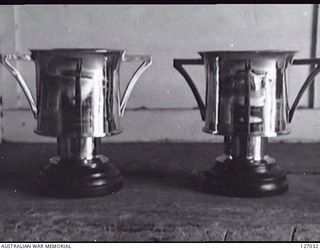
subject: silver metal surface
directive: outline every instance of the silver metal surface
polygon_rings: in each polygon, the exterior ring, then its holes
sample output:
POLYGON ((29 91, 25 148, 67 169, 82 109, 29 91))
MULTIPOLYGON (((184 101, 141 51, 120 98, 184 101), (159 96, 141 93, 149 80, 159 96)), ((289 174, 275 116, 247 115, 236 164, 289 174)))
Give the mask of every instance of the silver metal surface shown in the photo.
POLYGON ((230 159, 244 159, 256 161, 260 161, 264 159, 264 157, 266 154, 268 138, 264 137, 256 136, 246 136, 242 137, 238 136, 225 136, 224 139, 224 152, 226 156, 230 159))
POLYGON ((1 61, 10 71, 14 75, 27 97, 34 115, 37 119, 37 127, 35 132, 42 135, 57 137, 103 137, 107 135, 121 133, 120 118, 123 114, 130 95, 138 79, 141 75, 151 64, 151 56, 131 55, 126 55, 125 51, 121 50, 95 49, 54 49, 52 50, 31 50, 31 55, 26 54, 1 56, 1 61), (20 74, 8 61, 14 59, 30 60, 30 58, 35 62, 36 70, 36 104, 26 84, 20 74), (121 62, 141 61, 141 64, 128 83, 121 100, 119 76, 119 70, 121 62))
POLYGON ((57 149, 59 157, 63 160, 68 159, 68 160, 72 159, 77 160, 84 160, 82 159, 90 160, 97 156, 100 152, 101 144, 101 138, 87 137, 58 137, 57 140, 57 149))
POLYGON ((211 51, 207 52, 199 52, 201 59, 174 59, 174 67, 183 75, 194 94, 199 106, 202 118, 205 122, 203 131, 209 133, 232 136, 258 136, 273 137, 280 134, 286 134, 290 132, 289 127, 289 123, 292 117, 294 110, 304 91, 308 87, 312 80, 320 71, 319 63, 319 59, 305 59, 292 61, 296 51, 211 51), (287 74, 288 66, 293 63, 298 65, 309 64, 317 64, 316 69, 309 75, 297 97, 291 110, 288 105, 287 74), (206 72, 206 97, 204 103, 195 85, 182 66, 183 64, 200 65, 204 65, 206 72))
MULTIPOLYGON (((22 55, 8 55, 3 58, 3 62, 1 59, 1 61, 5 67, 9 70, 18 82, 21 88, 26 96, 30 106, 35 119, 37 119, 37 107, 31 92, 30 91, 26 83, 20 73, 11 65, 9 61, 12 60, 19 60, 30 61, 32 60, 30 55, 24 54, 20 54, 22 55)), ((2 55, 1 58, 2 60, 2 55)))
POLYGON ((278 133, 288 133, 288 108, 286 77, 285 73, 287 66, 293 58, 294 52, 290 52, 279 55, 275 54, 247 53, 224 53, 223 55, 207 52, 209 53, 200 53, 204 60, 207 74, 208 88, 208 92, 206 100, 206 116, 205 125, 203 131, 211 133, 216 131, 220 134, 227 135, 249 135, 274 136, 278 133))

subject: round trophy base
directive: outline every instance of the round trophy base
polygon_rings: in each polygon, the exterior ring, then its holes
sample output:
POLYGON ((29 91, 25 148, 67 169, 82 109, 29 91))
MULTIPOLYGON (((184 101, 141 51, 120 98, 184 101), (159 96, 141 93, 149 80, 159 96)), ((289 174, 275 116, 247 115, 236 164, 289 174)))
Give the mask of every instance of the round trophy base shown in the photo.
POLYGON ((225 157, 218 157, 215 165, 212 169, 204 171, 204 183, 203 187, 205 192, 228 196, 241 197, 259 197, 277 195, 286 192, 288 189, 288 183, 285 171, 276 165, 275 160, 267 156, 262 161, 254 161, 239 159, 228 159, 225 157))
POLYGON ((75 198, 100 196, 114 193, 123 187, 123 179, 118 169, 113 164, 109 163, 107 158, 102 155, 99 155, 94 158, 89 160, 61 160, 60 157, 55 157, 50 159, 50 164, 44 168, 41 172, 37 181, 38 187, 41 193, 47 195, 55 197, 75 198))

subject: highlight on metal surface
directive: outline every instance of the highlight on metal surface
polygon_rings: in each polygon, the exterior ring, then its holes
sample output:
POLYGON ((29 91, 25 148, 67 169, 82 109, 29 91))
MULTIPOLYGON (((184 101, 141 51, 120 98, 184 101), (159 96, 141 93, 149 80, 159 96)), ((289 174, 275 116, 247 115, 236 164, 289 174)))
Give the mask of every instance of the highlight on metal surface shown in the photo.
POLYGON ((151 56, 145 55, 127 55, 125 50, 95 49, 53 49, 51 50, 31 50, 31 54, 22 54, 1 56, 1 61, 9 70, 16 79, 24 92, 27 98, 37 122, 36 133, 43 135, 55 137, 68 136, 97 137, 101 137, 120 133, 122 130, 120 126, 120 117, 123 116, 125 108, 133 89, 139 78, 152 62, 151 56), (20 74, 9 62, 9 60, 26 60, 35 62, 36 76, 36 102, 34 99, 26 83, 20 74), (141 64, 133 74, 121 98, 119 70, 122 62, 132 62, 140 60, 141 64))
POLYGON ((174 66, 182 75, 186 80, 194 95, 199 107, 202 119, 205 121, 204 132, 223 135, 231 135, 246 136, 244 135, 273 137, 282 134, 290 133, 289 124, 302 95, 315 77, 320 72, 319 63, 320 59, 305 59, 293 60, 296 51, 208 51, 206 52, 199 52, 201 59, 174 59, 174 66), (296 65, 316 64, 316 68, 311 72, 302 86, 293 104, 291 109, 289 108, 287 91, 288 87, 287 72, 289 64, 296 65), (201 65, 205 65, 206 77, 206 96, 205 101, 203 101, 194 82, 182 66, 185 65, 201 65))

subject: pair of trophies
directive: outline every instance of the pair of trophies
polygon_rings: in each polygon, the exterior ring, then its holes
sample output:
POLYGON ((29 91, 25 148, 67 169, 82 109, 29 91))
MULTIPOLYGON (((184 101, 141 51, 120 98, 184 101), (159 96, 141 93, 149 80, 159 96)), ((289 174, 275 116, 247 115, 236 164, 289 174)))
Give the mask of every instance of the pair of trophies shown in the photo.
MULTIPOLYGON (((123 185, 123 179, 119 171, 100 151, 101 138, 121 133, 120 118, 123 114, 130 95, 139 77, 152 63, 151 56, 143 55, 128 55, 122 50, 96 49, 55 49, 51 50, 31 50, 31 54, 1 55, 1 62, 15 77, 27 98, 37 123, 36 134, 57 137, 57 146, 58 156, 51 158, 49 165, 42 170, 37 181, 39 188, 48 195, 64 197, 85 197, 103 195, 118 191, 123 185), (21 75, 11 64, 10 60, 19 60, 34 61, 36 66, 36 102, 21 75), (140 60, 141 64, 134 73, 121 98, 119 78, 119 69, 122 62, 131 62, 140 60)), ((289 189, 285 171, 275 164, 275 160, 266 154, 267 138, 290 133, 288 126, 302 94, 320 71, 320 59, 307 59, 293 60, 295 51, 209 51, 200 53, 201 59, 174 59, 174 66, 183 76, 192 90, 199 107, 202 119, 205 123, 203 132, 224 136, 224 154, 217 158, 213 168, 204 172, 204 190, 217 194, 232 196, 264 196, 280 194, 289 189), (287 84, 287 69, 290 64, 299 65, 315 65, 298 94, 290 110, 288 105, 287 84), (204 65, 206 72, 206 97, 203 101, 194 83, 182 65, 204 65)))

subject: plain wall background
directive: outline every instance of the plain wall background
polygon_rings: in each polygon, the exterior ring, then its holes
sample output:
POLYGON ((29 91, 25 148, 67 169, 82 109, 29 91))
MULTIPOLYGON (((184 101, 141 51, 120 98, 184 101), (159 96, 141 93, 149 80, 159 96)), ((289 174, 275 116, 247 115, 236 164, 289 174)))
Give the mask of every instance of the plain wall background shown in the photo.
MULTIPOLYGON (((202 123, 196 107, 196 102, 184 79, 173 67, 173 58, 199 58, 197 51, 210 50, 298 50, 297 58, 306 58, 310 57, 312 15, 312 5, 263 5, 243 4, 239 5, 34 5, 0 6, 2 26, 1 31, 1 53, 26 52, 30 49, 75 48, 98 48, 125 49, 130 54, 152 54, 154 63, 141 77, 128 103, 129 109, 122 123, 126 132, 110 140, 130 141, 177 140, 189 141, 220 140, 201 132, 202 123), (148 110, 139 110, 142 106, 148 110)), ((29 141, 48 140, 33 134, 32 130, 35 124, 29 111, 15 111, 29 109, 26 99, 12 77, 2 69, 2 90, 5 113, 4 124, 4 138, 8 140, 29 141)), ((317 124, 309 123, 313 128, 305 130, 305 118, 294 119, 294 133, 290 138, 297 140, 314 139, 318 131, 317 124)), ((289 94, 291 104, 308 71, 308 67, 296 66, 291 68, 289 94)), ((18 63, 18 68, 35 95, 35 76, 33 63, 18 63)), ((204 97, 205 78, 203 66, 187 67, 204 97)), ((122 90, 137 64, 123 64, 121 68, 122 90)), ((306 93, 300 105, 307 106, 308 96, 306 93)), ((287 140, 284 136, 280 140, 287 140)))

